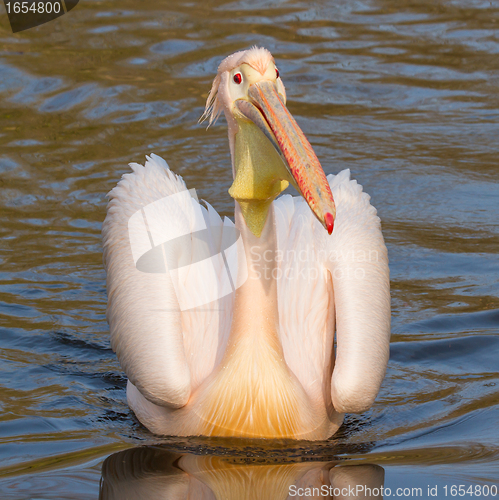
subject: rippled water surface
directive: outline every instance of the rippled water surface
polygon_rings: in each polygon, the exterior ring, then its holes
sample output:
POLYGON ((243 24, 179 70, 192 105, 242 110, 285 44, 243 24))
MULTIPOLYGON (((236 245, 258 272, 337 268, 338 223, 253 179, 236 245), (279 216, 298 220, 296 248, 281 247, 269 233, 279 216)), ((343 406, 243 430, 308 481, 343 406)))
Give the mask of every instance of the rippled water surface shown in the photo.
POLYGON ((439 498, 444 498, 444 485, 499 485, 499 263, 497 254, 499 247, 499 4, 481 0, 355 1, 179 1, 82 0, 72 12, 46 25, 13 35, 2 5, 0 11, 0 497, 7 499, 97 499, 101 473, 104 477, 101 498, 184 498, 186 486, 194 499, 210 488, 218 498, 285 498, 289 484, 327 482, 383 484, 387 487, 423 487, 439 485, 439 498), (249 443, 167 439, 159 448, 157 439, 137 423, 125 403, 125 378, 109 346, 100 233, 108 193, 132 161, 143 162, 145 153, 160 153, 188 184, 226 216, 234 209, 227 191, 230 184, 230 161, 224 119, 207 131, 197 123, 218 64, 225 55, 255 44, 264 45, 273 52, 288 92, 288 104, 315 149, 327 174, 348 168, 370 194, 381 218, 390 257, 393 309, 391 358, 387 376, 374 407, 364 415, 348 416, 341 432, 327 443, 249 443))

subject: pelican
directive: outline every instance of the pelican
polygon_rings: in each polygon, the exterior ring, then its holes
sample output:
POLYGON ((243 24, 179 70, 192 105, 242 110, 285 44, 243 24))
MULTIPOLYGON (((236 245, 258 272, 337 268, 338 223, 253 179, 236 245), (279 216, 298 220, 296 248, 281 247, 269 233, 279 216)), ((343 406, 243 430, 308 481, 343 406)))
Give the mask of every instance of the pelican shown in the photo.
POLYGON ((212 124, 222 112, 227 120, 233 179, 229 194, 235 201, 234 221, 222 219, 208 203, 202 204, 160 156, 150 155, 144 165, 130 164, 133 172, 125 175, 111 192, 103 232, 104 261, 107 274, 108 310, 111 344, 128 378, 127 402, 141 423, 156 435, 209 436, 319 440, 332 436, 341 424, 345 413, 362 413, 371 407, 384 377, 389 356, 390 306, 388 258, 376 209, 347 169, 327 178, 308 140, 286 107, 286 92, 272 55, 266 49, 254 47, 231 55, 222 61, 208 97, 204 117, 212 124), (280 195, 291 183, 301 196, 280 195))

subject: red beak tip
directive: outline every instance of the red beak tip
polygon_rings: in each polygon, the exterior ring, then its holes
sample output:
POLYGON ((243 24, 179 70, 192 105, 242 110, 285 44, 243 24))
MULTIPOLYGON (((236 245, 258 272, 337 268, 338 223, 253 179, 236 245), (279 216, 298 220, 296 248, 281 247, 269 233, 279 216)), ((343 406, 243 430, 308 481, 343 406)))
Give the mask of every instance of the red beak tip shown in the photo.
POLYGON ((334 224, 334 218, 332 214, 328 212, 328 213, 325 214, 324 218, 327 230, 329 235, 331 235, 333 230, 334 224))

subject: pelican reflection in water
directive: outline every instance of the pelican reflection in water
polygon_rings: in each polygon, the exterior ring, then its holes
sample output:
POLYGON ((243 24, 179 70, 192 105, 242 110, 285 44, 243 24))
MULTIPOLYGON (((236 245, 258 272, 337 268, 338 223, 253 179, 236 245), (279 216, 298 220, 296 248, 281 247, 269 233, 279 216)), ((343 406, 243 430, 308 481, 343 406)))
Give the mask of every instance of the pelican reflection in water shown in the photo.
POLYGON ((269 464, 246 464, 243 459, 232 459, 209 456, 179 455, 157 446, 136 448, 117 453, 107 458, 103 465, 99 500, 155 500, 160 499, 177 500, 184 499, 207 500, 283 500, 287 498, 382 499, 382 488, 384 484, 384 469, 376 465, 337 466, 338 462, 313 462, 269 464))

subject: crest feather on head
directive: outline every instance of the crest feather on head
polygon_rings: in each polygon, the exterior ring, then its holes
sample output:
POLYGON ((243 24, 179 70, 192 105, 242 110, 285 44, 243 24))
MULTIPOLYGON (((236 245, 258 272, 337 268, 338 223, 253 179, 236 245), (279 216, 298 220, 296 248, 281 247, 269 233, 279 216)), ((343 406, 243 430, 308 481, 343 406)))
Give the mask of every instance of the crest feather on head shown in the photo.
POLYGON ((218 67, 217 75, 213 82, 206 104, 205 110, 199 122, 209 119, 208 126, 216 121, 223 110, 223 104, 219 98, 218 92, 221 81, 222 74, 231 71, 242 64, 246 63, 263 75, 268 67, 269 63, 273 61, 273 57, 267 49, 260 47, 254 46, 249 49, 244 51, 239 51, 225 58, 218 67))

